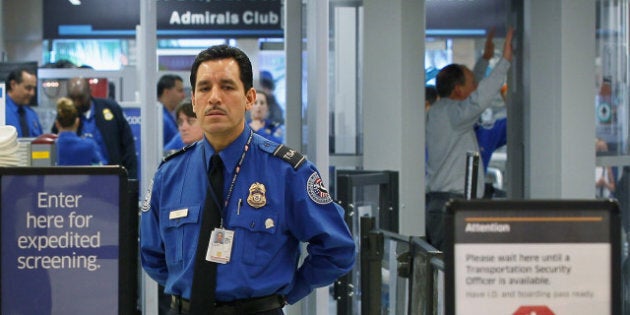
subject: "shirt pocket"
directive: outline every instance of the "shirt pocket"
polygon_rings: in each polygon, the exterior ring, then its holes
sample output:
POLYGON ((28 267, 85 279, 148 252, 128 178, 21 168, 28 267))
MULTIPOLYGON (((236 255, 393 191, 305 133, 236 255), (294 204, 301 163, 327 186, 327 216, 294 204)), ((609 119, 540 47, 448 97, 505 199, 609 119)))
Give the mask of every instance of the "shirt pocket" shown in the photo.
POLYGON ((192 206, 185 206, 169 209, 163 212, 160 219, 164 224, 163 236, 167 262, 169 265, 181 263, 191 257, 194 257, 196 250, 196 242, 193 241, 198 238, 201 207, 199 204, 192 206), (185 211, 185 215, 181 214, 185 211))
POLYGON ((241 242, 243 257, 243 262, 250 265, 254 265, 263 266, 274 257, 276 252, 283 244, 282 237, 277 233, 278 227, 278 214, 267 209, 263 210, 258 210, 254 213, 247 215, 241 215, 235 218, 231 223, 236 232, 234 239, 235 242, 241 242))

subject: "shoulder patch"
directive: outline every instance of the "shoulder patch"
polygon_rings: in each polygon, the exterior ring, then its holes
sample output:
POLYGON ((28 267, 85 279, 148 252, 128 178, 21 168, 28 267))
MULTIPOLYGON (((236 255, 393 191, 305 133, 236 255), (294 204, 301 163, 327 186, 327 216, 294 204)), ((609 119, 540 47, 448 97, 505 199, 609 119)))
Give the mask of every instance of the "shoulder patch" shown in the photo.
POLYGON ((306 159, 302 154, 290 148, 280 144, 273 153, 273 155, 282 159, 291 164, 294 169, 298 169, 302 165, 303 165, 306 159))
POLYGON ((307 187, 306 187, 308 195, 315 203, 323 205, 327 204, 332 202, 332 199, 330 195, 321 178, 317 172, 313 172, 308 179, 307 183, 307 187))
POLYGON ((145 194, 145 196, 141 206, 141 211, 143 212, 147 212, 150 208, 150 203, 153 185, 153 180, 152 180, 149 185, 145 194))

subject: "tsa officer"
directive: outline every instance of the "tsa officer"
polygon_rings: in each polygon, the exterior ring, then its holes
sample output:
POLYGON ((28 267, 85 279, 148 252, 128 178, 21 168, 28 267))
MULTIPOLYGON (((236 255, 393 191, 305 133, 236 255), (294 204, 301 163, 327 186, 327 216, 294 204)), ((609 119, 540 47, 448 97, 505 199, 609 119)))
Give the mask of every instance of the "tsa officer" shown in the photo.
POLYGON ((6 119, 5 124, 15 126, 19 137, 37 137, 43 133, 39 118, 36 112, 28 106, 35 94, 37 83, 36 74, 30 70, 25 68, 19 68, 10 72, 7 78, 6 119))
POLYGON ((293 304, 308 295, 315 288, 328 285, 352 269, 355 261, 355 244, 344 220, 342 209, 333 201, 314 165, 297 152, 254 134, 245 121, 245 112, 250 109, 256 98, 249 58, 238 48, 222 45, 211 47, 199 53, 192 66, 191 77, 193 109, 204 131, 203 139, 170 156, 158 169, 142 204, 140 243, 142 266, 150 276, 165 287, 165 293, 172 295, 171 314, 281 314, 285 303, 293 304), (208 171, 223 171, 222 193, 209 188, 208 171), (218 225, 207 229, 199 229, 205 221, 204 211, 214 208, 218 225), (197 280, 206 275, 198 272, 204 266, 216 267, 216 278, 206 282, 197 280), (307 255, 302 264, 298 265, 301 242, 307 243, 307 255), (198 289, 199 284, 211 283, 211 289, 200 293, 198 289), (223 243, 212 242, 218 233, 223 233, 223 243))

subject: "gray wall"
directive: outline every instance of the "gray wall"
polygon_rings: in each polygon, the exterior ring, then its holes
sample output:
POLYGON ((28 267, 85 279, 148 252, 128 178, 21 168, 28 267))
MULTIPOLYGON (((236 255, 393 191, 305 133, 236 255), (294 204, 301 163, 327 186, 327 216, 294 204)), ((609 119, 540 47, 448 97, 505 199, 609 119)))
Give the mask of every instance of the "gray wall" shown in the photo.
POLYGON ((390 1, 372 0, 364 0, 364 30, 365 38, 363 52, 363 86, 364 164, 366 170, 392 170, 399 171, 400 233, 408 235, 424 235, 424 229, 424 140, 424 112, 421 104, 424 97, 423 80, 424 58, 417 58, 424 53, 424 19, 419 17, 424 16, 424 1, 394 0, 390 1))
POLYGON ((595 89, 595 4, 589 0, 558 0, 554 1, 525 1, 525 22, 522 43, 515 43, 523 46, 524 56, 515 56, 523 59, 525 72, 523 80, 525 120, 524 126, 525 178, 524 195, 526 199, 554 199, 593 198, 595 194, 593 171, 595 164, 595 150, 594 146, 595 132, 595 113, 594 109, 595 89))
POLYGON ((43 0, 1 0, 2 2, 0 9, 2 13, 0 23, 2 26, 2 37, 0 37, 0 47, 1 51, 6 53, 6 61, 37 61, 40 66, 42 62, 43 18, 43 0))

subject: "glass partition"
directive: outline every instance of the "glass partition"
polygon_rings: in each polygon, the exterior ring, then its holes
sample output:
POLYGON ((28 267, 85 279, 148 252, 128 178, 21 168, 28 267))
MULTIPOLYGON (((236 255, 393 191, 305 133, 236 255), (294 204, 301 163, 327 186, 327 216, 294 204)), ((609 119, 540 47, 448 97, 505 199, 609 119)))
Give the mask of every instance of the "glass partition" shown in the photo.
POLYGON ((361 77, 358 72, 360 61, 359 55, 361 44, 360 30, 359 26, 361 15, 361 2, 355 1, 350 5, 331 2, 331 33, 334 45, 331 45, 331 68, 330 75, 331 89, 330 110, 332 119, 330 123, 331 141, 330 147, 333 154, 353 154, 358 155, 362 153, 359 137, 361 123, 360 106, 359 107, 361 77))
MULTIPOLYGON (((595 198, 617 198, 620 203, 625 222, 627 222, 629 190, 624 185, 628 180, 630 160, 628 144, 630 113, 628 109, 629 95, 628 64, 628 16, 630 12, 628 8, 628 0, 598 0, 597 4, 596 35, 596 69, 595 78, 596 96, 594 102, 596 135, 595 136, 596 159, 595 180, 596 193, 595 198)), ((624 224, 626 231, 630 226, 624 224)))
POLYGON ((595 80, 597 89, 597 93, 595 101, 596 116, 596 137, 607 144, 598 151, 598 155, 627 155, 628 151, 628 66, 628 0, 599 0, 597 7, 597 45, 596 76, 595 80))
POLYGON ((630 300, 630 260, 628 260, 628 232, 630 228, 630 156, 628 140, 630 121, 629 100, 629 59, 628 18, 630 13, 628 0, 598 0, 597 5, 596 46, 596 69, 595 80, 597 92, 594 102, 595 114, 595 144, 596 148, 595 189, 597 198, 614 198, 618 200, 620 207, 622 219, 622 251, 621 255, 623 267, 622 271, 623 285, 623 308, 628 312, 630 300))

